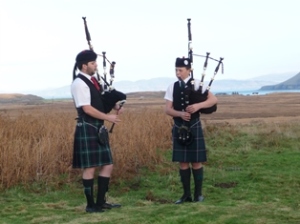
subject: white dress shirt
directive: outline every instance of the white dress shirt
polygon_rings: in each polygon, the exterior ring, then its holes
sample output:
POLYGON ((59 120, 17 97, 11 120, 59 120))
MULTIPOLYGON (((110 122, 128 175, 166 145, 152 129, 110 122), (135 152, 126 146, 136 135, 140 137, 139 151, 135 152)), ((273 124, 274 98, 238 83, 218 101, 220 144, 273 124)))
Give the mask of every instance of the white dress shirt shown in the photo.
MULTIPOLYGON (((71 92, 76 108, 78 108, 87 105, 91 105, 91 100, 90 89, 88 85, 81 79, 80 78, 76 78, 71 85, 71 92)), ((92 76, 89 75, 82 72, 79 73, 81 74, 91 81, 93 83, 91 79, 92 76)))

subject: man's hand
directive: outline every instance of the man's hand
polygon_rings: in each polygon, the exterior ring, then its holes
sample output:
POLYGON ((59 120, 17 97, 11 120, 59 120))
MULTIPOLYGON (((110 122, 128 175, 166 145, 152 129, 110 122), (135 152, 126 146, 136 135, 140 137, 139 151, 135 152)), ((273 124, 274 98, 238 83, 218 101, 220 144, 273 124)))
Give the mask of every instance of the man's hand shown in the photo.
POLYGON ((124 111, 124 107, 122 107, 117 110, 117 115, 119 115, 123 113, 124 111))
POLYGON ((179 112, 182 114, 180 116, 183 120, 188 121, 191 119, 191 114, 187 112, 182 111, 184 112, 179 112))
POLYGON ((107 119, 106 120, 112 123, 115 123, 116 124, 121 121, 118 117, 118 115, 107 115, 107 119))
POLYGON ((194 104, 193 104, 186 107, 186 111, 192 114, 193 113, 194 113, 201 109, 198 103, 194 104))
POLYGON ((118 115, 123 113, 124 111, 123 106, 126 101, 127 100, 124 100, 120 101, 119 105, 117 102, 115 105, 113 109, 116 110, 118 115))

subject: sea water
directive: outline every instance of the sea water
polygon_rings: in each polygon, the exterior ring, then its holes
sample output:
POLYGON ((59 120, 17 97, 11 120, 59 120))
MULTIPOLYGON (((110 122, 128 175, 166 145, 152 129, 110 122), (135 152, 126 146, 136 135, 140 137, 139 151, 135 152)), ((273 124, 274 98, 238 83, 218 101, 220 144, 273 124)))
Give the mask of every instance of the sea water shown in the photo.
POLYGON ((263 95, 275 93, 300 93, 300 90, 247 90, 229 91, 216 91, 210 90, 216 95, 263 95))

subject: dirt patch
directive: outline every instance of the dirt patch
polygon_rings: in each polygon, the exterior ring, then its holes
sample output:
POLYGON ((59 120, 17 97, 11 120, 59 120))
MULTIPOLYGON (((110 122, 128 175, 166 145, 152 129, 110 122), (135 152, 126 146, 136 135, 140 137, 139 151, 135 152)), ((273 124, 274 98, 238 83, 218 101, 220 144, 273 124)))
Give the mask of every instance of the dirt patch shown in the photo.
POLYGON ((150 201, 162 204, 167 204, 172 203, 172 201, 167 199, 159 198, 155 196, 154 195, 152 192, 153 191, 148 191, 146 197, 144 198, 148 201, 150 201))
POLYGON ((226 188, 231 188, 236 187, 238 183, 236 182, 228 182, 226 183, 218 183, 214 184, 215 187, 226 188))

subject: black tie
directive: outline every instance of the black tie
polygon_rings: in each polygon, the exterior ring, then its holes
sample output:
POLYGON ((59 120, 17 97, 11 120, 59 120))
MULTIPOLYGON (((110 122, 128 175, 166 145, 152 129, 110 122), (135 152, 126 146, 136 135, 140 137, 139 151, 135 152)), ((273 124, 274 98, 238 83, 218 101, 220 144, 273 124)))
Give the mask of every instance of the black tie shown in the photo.
POLYGON ((180 80, 179 83, 181 89, 184 89, 185 87, 185 82, 182 80, 180 80))

